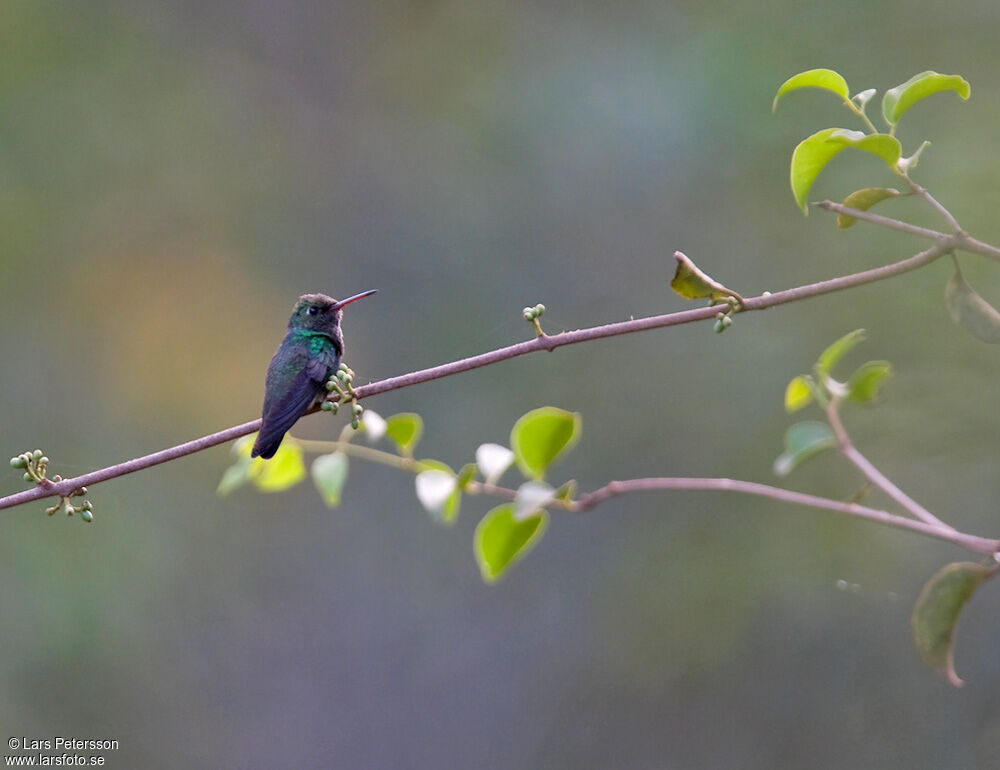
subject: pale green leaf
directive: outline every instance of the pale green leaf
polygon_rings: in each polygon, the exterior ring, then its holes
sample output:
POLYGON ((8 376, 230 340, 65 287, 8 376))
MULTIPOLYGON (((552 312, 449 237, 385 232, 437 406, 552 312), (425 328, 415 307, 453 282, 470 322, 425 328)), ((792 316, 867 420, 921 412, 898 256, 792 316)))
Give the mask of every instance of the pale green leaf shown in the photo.
POLYGON ((674 256, 677 262, 675 274, 671 282, 671 288, 682 297, 689 299, 709 298, 714 302, 725 302, 730 297, 743 301, 741 295, 713 279, 696 266, 686 255, 679 251, 675 251, 674 256))
POLYGON ((898 161, 897 166, 901 172, 906 173, 917 166, 921 155, 924 150, 931 145, 931 142, 925 140, 912 155, 906 158, 902 158, 898 161))
POLYGON ((476 463, 466 463, 459 471, 456 478, 456 485, 458 490, 464 490, 467 486, 475 477, 479 471, 479 469, 476 463))
POLYGON ((549 466, 565 452, 572 448, 579 439, 582 422, 581 415, 553 407, 543 407, 531 411, 519 418, 511 432, 511 448, 515 455, 515 462, 526 476, 541 480, 549 466))
POLYGON ((829 137, 842 128, 827 128, 813 134, 798 144, 792 154, 790 179, 792 191, 797 204, 807 216, 808 210, 807 204, 809 192, 816 179, 823 169, 846 145, 842 143, 828 142, 829 137))
POLYGON ((954 321, 982 341, 993 344, 1000 343, 1000 313, 968 285, 959 269, 957 270, 945 288, 945 300, 948 311, 954 321))
POLYGON ((476 528, 474 539, 474 551, 484 582, 491 583, 497 581, 511 565, 526 555, 537 543, 543 534, 547 525, 548 514, 544 511, 520 521, 515 518, 513 504, 507 503, 496 507, 487 513, 476 528))
POLYGON ((890 363, 885 361, 870 361, 863 364, 851 375, 846 384, 847 398, 857 402, 868 402, 878 397, 881 387, 888 378, 892 376, 892 367, 890 363))
MULTIPOLYGON (((866 211, 876 204, 886 199, 899 196, 900 192, 893 188, 864 188, 851 193, 842 202, 842 206, 866 211)), ((837 218, 838 227, 845 229, 850 227, 858 220, 854 217, 846 214, 839 214, 837 218)))
POLYGON ((955 91, 964 101, 969 98, 971 91, 970 84, 959 75, 945 75, 932 71, 925 71, 911 78, 906 82, 885 92, 882 105, 883 114, 887 123, 894 126, 905 112, 920 100, 939 92, 948 90, 955 91))
POLYGON ((891 170, 895 170, 896 165, 900 158, 902 149, 900 143, 895 137, 888 134, 867 134, 863 132, 846 129, 841 129, 830 135, 828 142, 844 145, 868 152, 880 158, 888 165, 891 170))
POLYGON ((980 584, 993 575, 996 570, 971 562, 959 562, 947 565, 937 572, 925 585, 915 606, 911 620, 916 646, 923 661, 955 687, 960 686, 964 683, 957 675, 954 668, 954 646, 956 625, 964 607, 980 584))
POLYGON ((283 491, 303 481, 307 475, 302 447, 293 439, 286 435, 274 456, 267 460, 258 457, 251 461, 249 476, 256 488, 261 491, 270 493, 283 491))
POLYGON ((818 422, 801 422, 790 426, 784 437, 785 451, 774 461, 773 470, 776 475, 782 477, 787 475, 795 468, 806 460, 826 450, 836 446, 836 438, 828 425, 818 422))
POLYGON ((249 463, 241 461, 231 466, 225 470, 216 490, 217 495, 221 496, 225 496, 248 481, 248 469, 249 463))
POLYGON ((813 399, 812 390, 807 379, 803 376, 797 376, 791 380, 786 388, 784 403, 786 411, 790 413, 800 410, 811 403, 813 399))
POLYGON ((554 499, 565 501, 572 501, 575 496, 577 489, 577 483, 575 480, 571 479, 560 486, 555 492, 554 499))
POLYGON ((848 85, 842 76, 833 70, 820 68, 806 71, 796 74, 784 82, 779 88, 773 102, 772 111, 776 110, 777 105, 782 96, 792 90, 808 87, 818 88, 830 91, 841 97, 845 102, 850 98, 848 85))
POLYGON ((823 351, 816 364, 816 369, 821 379, 829 375, 840 360, 858 344, 865 339, 865 329, 857 329, 845 335, 836 341, 823 351))
POLYGON ((336 508, 340 501, 342 490, 346 481, 348 472, 348 457, 342 452, 335 452, 330 454, 320 455, 313 462, 311 468, 312 478, 326 505, 331 508, 336 508))
POLYGON ((403 454, 411 455, 423 432, 423 421, 419 414, 413 413, 398 413, 386 419, 385 433, 394 441, 403 454))

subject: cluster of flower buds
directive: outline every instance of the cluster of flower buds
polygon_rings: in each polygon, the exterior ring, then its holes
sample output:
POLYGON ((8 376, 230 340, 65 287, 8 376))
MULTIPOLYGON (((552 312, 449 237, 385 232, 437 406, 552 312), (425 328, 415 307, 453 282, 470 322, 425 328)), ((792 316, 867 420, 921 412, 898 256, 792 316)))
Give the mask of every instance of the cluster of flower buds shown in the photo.
MULTIPOLYGON (((31 483, 38 484, 53 482, 57 483, 63 480, 60 475, 54 475, 50 481, 46 477, 47 467, 50 461, 39 448, 31 452, 25 452, 10 459, 10 466, 16 469, 24 469, 24 481, 31 483)), ((66 496, 61 496, 58 504, 46 509, 46 514, 52 515, 61 510, 68 515, 79 513, 84 522, 91 522, 93 518, 93 505, 87 500, 83 500, 78 504, 73 503, 72 498, 84 497, 87 493, 87 487, 80 487, 66 496)))
POLYGON ((71 500, 72 497, 79 497, 85 495, 87 491, 86 487, 83 487, 73 492, 69 496, 61 498, 59 503, 46 509, 46 513, 50 516, 61 510, 71 517, 75 513, 79 513, 84 522, 93 522, 93 507, 90 501, 86 500, 82 501, 79 505, 75 505, 71 500))
POLYGON ((732 322, 732 316, 727 313, 719 312, 716 316, 716 321, 714 327, 715 332, 721 333, 731 326, 732 322))
POLYGON ((538 304, 533 307, 525 307, 522 312, 524 319, 529 322, 534 321, 541 317, 545 311, 545 306, 542 304, 538 304))
POLYGON ((11 458, 10 463, 11 467, 18 469, 24 469, 24 480, 27 482, 39 483, 46 477, 46 468, 49 462, 49 458, 43 454, 42 450, 37 449, 32 452, 26 452, 11 458))

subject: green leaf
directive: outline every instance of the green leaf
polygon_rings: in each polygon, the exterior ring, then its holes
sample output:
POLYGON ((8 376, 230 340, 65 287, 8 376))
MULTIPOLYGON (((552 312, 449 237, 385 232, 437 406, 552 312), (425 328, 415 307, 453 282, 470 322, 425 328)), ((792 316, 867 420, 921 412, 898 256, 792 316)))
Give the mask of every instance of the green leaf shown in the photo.
POLYGON ((559 487, 555 492, 554 499, 565 501, 571 501, 574 499, 577 489, 577 483, 575 480, 571 479, 559 487))
POLYGON ((784 403, 786 411, 790 413, 800 410, 811 403, 813 399, 812 390, 806 377, 802 376, 797 376, 791 380, 786 388, 784 403))
POLYGON ((549 515, 544 511, 520 521, 514 517, 514 505, 507 503, 494 508, 481 520, 476 529, 474 539, 474 551, 484 582, 495 583, 512 564, 524 557, 539 540, 545 531, 549 515))
POLYGON ((885 133, 872 134, 846 129, 840 129, 832 134, 829 138, 829 142, 856 148, 870 153, 880 158, 888 165, 891 170, 895 170, 896 165, 900 158, 902 150, 901 145, 895 137, 885 133))
POLYGON ((399 413, 386 419, 385 432, 397 445, 401 453, 410 455, 421 437, 423 432, 423 421, 419 414, 413 413, 399 413))
POLYGON ((877 92, 873 87, 859 92, 852 97, 851 99, 857 106, 863 110, 871 99, 877 92))
POLYGON ((459 471, 457 475, 456 485, 459 490, 464 490, 473 479, 479 471, 478 465, 475 463, 466 463, 459 471))
POLYGON ((773 465, 773 472, 780 477, 786 476, 795 468, 803 462, 821 452, 836 446, 836 439, 831 429, 826 424, 818 422, 799 422, 789 427, 784 438, 785 451, 776 459, 773 465))
POLYGON ((821 379, 829 375, 840 360, 858 344, 864 340, 866 335, 864 329, 857 329, 843 336, 828 347, 820 356, 816 364, 816 369, 821 379))
POLYGON ((797 204, 808 216, 807 198, 813 183, 823 169, 846 145, 827 141, 831 135, 843 129, 835 128, 827 128, 815 133, 798 144, 792 154, 791 167, 791 187, 797 204))
POLYGON ((231 452, 237 461, 225 471, 216 490, 217 496, 225 496, 249 481, 251 464, 250 452, 255 439, 256 433, 236 440, 231 448, 231 452))
POLYGON ((342 490, 346 481, 348 472, 348 459, 344 452, 337 452, 318 456, 313 462, 311 468, 311 474, 315 484, 327 506, 334 509, 340 502, 342 490))
POLYGON ((828 128, 817 132, 799 143, 793 152, 791 166, 791 183, 793 194, 797 203, 804 213, 808 214, 807 201, 810 189, 822 170, 844 147, 852 147, 869 152, 884 160, 891 169, 895 169, 901 153, 901 146, 896 139, 888 134, 864 134, 863 132, 840 128, 828 128))
POLYGON ((965 280, 960 270, 956 269, 955 273, 946 286, 945 293, 945 302, 949 313, 954 321, 982 341, 993 344, 1000 343, 1000 313, 976 292, 971 287, 965 280))
POLYGON ((216 494, 222 497, 227 495, 248 481, 248 462, 238 462, 225 470, 217 488, 216 494))
POLYGON ((897 166, 902 173, 908 173, 910 169, 915 168, 918 164, 920 156, 925 149, 931 145, 931 142, 925 140, 912 155, 906 158, 902 158, 898 161, 897 166))
POLYGON ((889 90, 884 94, 882 108, 885 119, 888 124, 895 126, 903 114, 917 102, 933 94, 948 90, 955 91, 964 100, 968 99, 971 91, 969 83, 959 75, 943 75, 933 71, 925 71, 911 78, 907 81, 889 90))
MULTIPOLYGON (((456 520, 460 509, 462 487, 459 482, 459 477, 451 467, 439 460, 422 460, 418 462, 424 470, 417 478, 430 471, 443 474, 451 479, 450 492, 444 500, 443 504, 437 499, 433 499, 436 491, 443 492, 445 488, 445 483, 441 477, 425 477, 424 481, 415 481, 417 495, 421 503, 436 521, 450 525, 456 520), (428 494, 426 501, 422 494, 428 494)), ((467 465, 462 472, 466 472, 467 465)))
POLYGON ((287 434, 274 456, 267 460, 258 457, 252 460, 249 471, 250 479, 258 490, 271 493, 283 491, 301 482, 307 475, 302 447, 287 434))
MULTIPOLYGON (((866 211, 876 204, 886 199, 899 196, 900 192, 893 188, 864 188, 851 193, 842 202, 842 206, 866 211)), ((838 227, 844 229, 851 227, 857 221, 855 217, 840 213, 837 218, 838 227)))
POLYGON ((512 428, 510 444, 515 456, 515 462, 526 476, 539 480, 543 478, 549 466, 566 451, 572 448, 579 439, 582 424, 581 415, 553 407, 543 407, 528 412, 519 419, 512 428))
POLYGON ((714 302, 726 302, 729 296, 742 301, 742 297, 736 292, 716 281, 698 268, 686 255, 679 251, 675 251, 674 256, 678 264, 673 278, 670 285, 673 290, 682 297, 689 299, 709 298, 714 302))
POLYGON ((993 575, 995 570, 970 562, 959 562, 947 565, 937 572, 925 585, 915 606, 911 620, 916 646, 923 661, 954 686, 960 686, 964 683, 957 675, 954 668, 954 648, 955 628, 962 610, 980 584, 993 575))
POLYGON ((849 88, 844 78, 838 73, 832 70, 819 68, 806 71, 796 74, 784 82, 779 88, 773 102, 772 112, 774 112, 781 97, 786 93, 793 90, 806 87, 818 88, 830 91, 841 97, 845 101, 849 101, 849 88))
POLYGON ((879 396, 879 391, 884 382, 893 375, 891 363, 884 361, 870 361, 861 365, 851 376, 847 382, 847 399, 862 403, 871 401, 879 396))

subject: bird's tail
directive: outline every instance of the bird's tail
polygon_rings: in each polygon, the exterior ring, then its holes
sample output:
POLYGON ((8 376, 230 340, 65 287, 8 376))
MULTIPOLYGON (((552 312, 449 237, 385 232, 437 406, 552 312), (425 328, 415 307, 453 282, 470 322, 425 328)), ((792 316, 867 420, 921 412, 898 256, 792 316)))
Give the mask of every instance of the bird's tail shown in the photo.
POLYGON ((275 440, 272 440, 267 443, 261 443, 262 436, 259 434, 251 451, 251 458, 260 457, 264 459, 269 459, 274 456, 283 439, 283 434, 275 440))

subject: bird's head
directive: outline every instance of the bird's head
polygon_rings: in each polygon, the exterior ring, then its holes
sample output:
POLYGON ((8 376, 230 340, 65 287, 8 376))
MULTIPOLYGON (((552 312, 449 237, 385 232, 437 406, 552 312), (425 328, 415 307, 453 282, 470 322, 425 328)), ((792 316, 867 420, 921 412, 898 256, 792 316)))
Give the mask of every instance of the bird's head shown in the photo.
POLYGON ((339 326, 342 316, 342 308, 346 305, 375 293, 378 290, 369 290, 338 301, 324 294, 305 294, 299 297, 289 322, 289 328, 310 330, 325 333, 334 336, 339 326))

